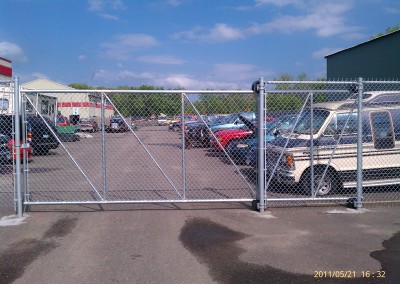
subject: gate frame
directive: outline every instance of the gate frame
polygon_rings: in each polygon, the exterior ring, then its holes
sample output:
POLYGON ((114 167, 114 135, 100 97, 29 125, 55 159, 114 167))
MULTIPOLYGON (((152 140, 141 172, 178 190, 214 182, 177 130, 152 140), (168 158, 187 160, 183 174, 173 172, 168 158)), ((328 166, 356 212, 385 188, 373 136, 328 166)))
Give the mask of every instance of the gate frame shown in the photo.
MULTIPOLYGON (((23 208, 24 204, 28 208, 32 205, 56 205, 79 204, 134 204, 157 203, 201 203, 207 202, 211 203, 222 202, 253 202, 256 198, 253 193, 251 198, 240 198, 218 199, 186 199, 186 184, 182 188, 183 192, 182 199, 156 200, 106 200, 107 190, 104 186, 106 183, 106 178, 104 174, 106 171, 106 167, 102 166, 103 178, 103 189, 102 187, 103 195, 101 200, 79 201, 41 201, 35 202, 28 199, 29 195, 25 195, 25 199, 22 197, 22 192, 19 188, 17 190, 21 195, 18 200, 21 204, 18 214, 23 214, 23 208)), ((108 94, 130 93, 133 94, 152 94, 156 93, 163 94, 180 94, 183 102, 185 98, 190 102, 186 94, 238 94, 251 95, 255 93, 250 90, 249 91, 237 90, 219 90, 215 91, 209 90, 67 90, 51 90, 47 89, 23 90, 19 90, 15 92, 20 96, 25 97, 26 94, 33 93, 66 93, 71 94, 94 93, 102 97, 102 111, 104 111, 105 100, 108 100, 114 107, 120 115, 121 115, 115 106, 111 101, 107 95, 108 94)), ((182 175, 185 175, 184 183, 186 179, 185 170, 185 154, 183 154, 182 175)), ((104 149, 102 151, 102 161, 106 160, 104 149)), ((86 176, 82 169, 81 172, 91 185, 91 181, 86 176)), ((80 169, 79 165, 74 161, 73 157, 70 157, 74 162, 76 166, 80 169)), ((152 156, 145 147, 145 149, 152 158, 152 156)), ((184 105, 182 102, 182 108, 184 111, 184 105)), ((124 123, 128 123, 124 118, 124 123)), ((183 137, 183 143, 185 143, 184 136, 183 137)), ((103 143, 103 148, 105 148, 105 143, 103 143)), ((153 159, 157 165, 158 163, 153 158, 153 159)), ((105 125, 103 121, 101 125, 105 125)), ((26 171, 23 175, 27 175, 26 171)), ((20 180, 20 175, 17 179, 20 180)), ((19 104, 15 106, 20 107, 19 104)), ((40 113, 37 114, 42 117, 40 113)), ((103 135, 102 140, 105 139, 103 135)), ((20 163, 18 160, 16 164, 20 163)), ((135 132, 134 134, 137 139, 135 132)), ((245 180, 247 184, 249 183, 245 180)))

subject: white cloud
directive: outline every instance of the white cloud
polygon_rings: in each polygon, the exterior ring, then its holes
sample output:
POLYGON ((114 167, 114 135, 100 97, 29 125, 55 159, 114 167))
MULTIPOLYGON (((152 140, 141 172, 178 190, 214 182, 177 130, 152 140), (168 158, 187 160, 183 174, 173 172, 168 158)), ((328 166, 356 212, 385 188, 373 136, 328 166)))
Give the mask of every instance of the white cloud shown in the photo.
POLYGON ((39 72, 35 72, 31 74, 31 78, 32 77, 36 79, 48 79, 49 77, 45 74, 39 72))
POLYGON ((316 59, 322 59, 326 56, 337 52, 343 49, 341 48, 323 48, 314 52, 313 51, 312 57, 316 59))
MULTIPOLYGON (((224 63, 226 64, 216 64, 213 66, 213 70, 211 72, 215 77, 220 78, 227 81, 240 81, 251 78, 255 78, 255 73, 259 72, 256 66, 248 64, 247 64, 246 64, 224 63)), ((258 76, 261 74, 257 74, 256 76, 258 76)))
POLYGON ((281 7, 283 6, 290 5, 297 5, 303 3, 303 0, 256 0, 256 6, 261 6, 270 4, 273 5, 281 7))
POLYGON ((138 61, 147 63, 158 64, 175 65, 179 65, 184 63, 185 61, 181 59, 179 59, 173 56, 165 55, 157 55, 153 56, 142 56, 137 58, 138 61))
POLYGON ((84 55, 79 55, 78 57, 78 61, 84 61, 88 58, 84 55))
POLYGON ((139 73, 128 70, 122 70, 115 72, 116 71, 111 71, 103 70, 103 69, 96 72, 94 74, 93 79, 100 82, 104 83, 117 84, 128 84, 125 82, 138 79, 142 80, 151 81, 155 78, 155 75, 149 72, 139 72, 139 73))
POLYGON ((28 61, 26 56, 24 53, 23 49, 18 45, 14 43, 10 42, 2 41, 4 42, 0 42, 0 57, 13 61, 22 62, 26 62, 28 61))
POLYGON ((181 5, 183 1, 181 0, 167 0, 167 4, 171 5, 172 6, 177 6, 181 5))
POLYGON ((346 23, 346 18, 344 14, 353 8, 352 2, 318 2, 318 5, 311 5, 312 8, 307 10, 303 15, 298 15, 294 16, 290 15, 286 15, 273 19, 272 21, 261 24, 255 24, 247 30, 249 32, 254 34, 267 33, 277 31, 286 33, 299 32, 310 30, 314 30, 317 35, 323 37, 327 37, 342 34, 355 33, 360 30, 360 27, 350 26, 346 23))
POLYGON ((104 50, 105 56, 110 59, 125 60, 132 59, 132 53, 136 50, 143 49, 158 45, 160 43, 153 37, 148 35, 142 34, 127 34, 121 35, 116 36, 114 41, 110 42, 102 43, 101 46, 104 50))
POLYGON ((89 0, 88 2, 89 6, 88 10, 94 12, 99 12, 105 10, 110 10, 108 9, 115 10, 123 10, 125 9, 125 5, 124 5, 122 0, 89 0))
POLYGON ((116 11, 125 10, 126 8, 122 1, 123 0, 88 0, 89 8, 87 9, 91 12, 97 13, 100 17, 109 20, 118 20, 120 19, 116 16, 109 13, 111 11, 116 11))
MULTIPOLYGON (((224 75, 223 72, 224 71, 223 64, 216 66, 209 76, 204 77, 192 75, 184 73, 169 73, 139 72, 135 72, 131 70, 121 70, 113 71, 101 70, 100 72, 96 72, 92 79, 94 84, 105 85, 128 85, 135 86, 143 84, 147 84, 157 86, 161 86, 165 88, 171 88, 196 89, 200 90, 205 89, 249 89, 249 78, 251 78, 250 83, 261 75, 255 69, 251 75, 245 72, 242 76, 241 81, 239 76, 233 76, 231 71, 224 75), (218 76, 213 75, 218 74, 218 76)), ((234 64, 227 64, 231 69, 234 68, 240 69, 244 71, 253 69, 250 67, 235 67, 234 64)))
POLYGON ((99 13, 99 16, 106 19, 113 20, 118 20, 120 19, 116 16, 110 14, 104 13, 99 13))
MULTIPOLYGON (((314 31, 317 36, 324 37, 339 35, 345 38, 358 39, 363 35, 360 33, 361 27, 349 25, 346 16, 354 7, 353 1, 320 1, 312 0, 308 1, 300 0, 257 0, 254 7, 272 5, 282 8, 282 13, 277 14, 278 16, 264 23, 255 23, 249 27, 237 28, 231 26, 225 23, 220 23, 208 30, 198 26, 186 31, 178 32, 172 36, 173 39, 195 41, 220 42, 243 39, 247 36, 275 32, 286 33, 314 31), (286 9, 286 6, 292 6, 293 9, 286 9), (295 11, 290 14, 286 11, 295 11)), ((241 7, 242 10, 246 10, 246 7, 241 7)))
POLYGON ((170 74, 163 77, 160 77, 154 80, 156 86, 164 86, 170 88, 183 88, 187 90, 195 90, 216 89, 236 89, 240 88, 239 84, 236 82, 227 81, 213 80, 199 79, 198 77, 194 78, 190 75, 186 74, 170 74))
POLYGON ((400 8, 392 7, 387 7, 383 10, 386 10, 384 11, 390 14, 400 14, 400 8))
POLYGON ((190 30, 177 33, 173 35, 173 39, 186 40, 202 41, 217 42, 222 42, 236 40, 245 38, 243 32, 239 29, 230 26, 224 23, 219 23, 214 25, 214 27, 204 33, 202 28, 197 26, 190 30))

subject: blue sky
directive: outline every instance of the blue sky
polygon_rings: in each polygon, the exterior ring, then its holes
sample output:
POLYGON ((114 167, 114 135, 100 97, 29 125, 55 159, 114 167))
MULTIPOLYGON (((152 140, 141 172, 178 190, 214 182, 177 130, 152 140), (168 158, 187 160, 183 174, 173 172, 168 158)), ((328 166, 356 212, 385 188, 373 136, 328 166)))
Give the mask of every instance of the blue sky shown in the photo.
POLYGON ((279 77, 284 72, 295 77, 304 72, 312 79, 326 76, 326 55, 367 41, 370 37, 400 23, 400 1, 394 0, 186 0, 0 0, 0 57, 12 60, 14 76, 19 76, 22 83, 39 78, 45 78, 64 84, 76 82, 97 86, 138 86, 145 84, 170 88, 201 89, 249 89, 252 82, 261 76, 268 80, 279 77))

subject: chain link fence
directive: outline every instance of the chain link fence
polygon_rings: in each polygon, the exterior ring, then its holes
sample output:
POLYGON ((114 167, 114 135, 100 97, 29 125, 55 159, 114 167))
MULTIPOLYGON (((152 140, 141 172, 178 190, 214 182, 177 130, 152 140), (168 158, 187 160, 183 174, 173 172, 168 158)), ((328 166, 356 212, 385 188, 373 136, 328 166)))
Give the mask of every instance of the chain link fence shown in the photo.
POLYGON ((207 92, 185 93, 173 91, 138 91, 133 90, 115 91, 34 91, 43 97, 39 106, 30 100, 31 91, 24 91, 27 107, 34 112, 27 115, 28 120, 32 120, 32 139, 30 145, 35 156, 27 166, 28 177, 24 204, 114 203, 230 201, 250 201, 255 199, 255 177, 252 170, 248 171, 238 166, 230 159, 225 149, 215 150, 211 140, 220 145, 222 141, 215 137, 215 132, 212 126, 217 124, 220 130, 231 128, 251 134, 247 127, 239 118, 241 114, 248 117, 250 122, 254 123, 256 115, 253 111, 255 104, 255 96, 251 91, 237 92, 207 92), (49 112, 50 104, 44 99, 57 97, 57 125, 54 124, 49 112))
MULTIPOLYGON (((326 82, 267 82, 265 90, 264 127, 265 174, 265 201, 271 205, 275 202, 279 204, 293 202, 323 203, 330 202, 362 202, 367 203, 400 201, 399 185, 400 181, 400 82, 360 81, 326 82), (274 120, 268 121, 271 116, 274 120)), ((255 164, 258 147, 253 147, 253 156, 246 162, 255 164)))
POLYGON ((399 202, 400 166, 400 82, 355 81, 328 82, 324 81, 302 82, 270 81, 265 84, 261 81, 253 85, 253 91, 127 90, 21 90, 20 145, 12 141, 17 125, 12 111, 1 114, 0 126, 7 125, 7 131, 3 130, 6 161, 1 166, 0 204, 6 206, 16 200, 19 186, 25 206, 43 204, 92 204, 113 203, 258 201, 261 211, 266 206, 313 203, 342 203, 350 201, 359 207, 364 203, 399 202), (17 177, 17 163, 20 167, 21 178, 17 177))
POLYGON ((14 120, 12 106, 14 92, 13 82, 9 81, 0 81, 0 152, 0 206, 6 206, 11 204, 14 199, 14 161, 12 153, 12 143, 13 145, 12 133, 14 133, 14 120))

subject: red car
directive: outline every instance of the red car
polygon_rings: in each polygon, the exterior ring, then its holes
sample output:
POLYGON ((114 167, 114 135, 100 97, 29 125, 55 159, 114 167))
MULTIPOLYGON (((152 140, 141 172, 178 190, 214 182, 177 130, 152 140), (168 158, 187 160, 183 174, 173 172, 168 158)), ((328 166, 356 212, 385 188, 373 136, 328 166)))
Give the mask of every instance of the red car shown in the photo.
MULTIPOLYGON (((16 152, 14 139, 10 138, 9 137, 9 141, 8 146, 10 155, 9 156, 9 160, 16 160, 16 152)), ((32 156, 32 146, 29 145, 29 143, 27 143, 28 147, 26 148, 27 158, 28 161, 31 160, 32 156)), ((24 149, 21 142, 20 154, 20 158, 21 160, 23 159, 23 155, 24 149)))
POLYGON ((93 132, 93 133, 98 131, 99 129, 97 122, 92 118, 81 118, 78 124, 79 126, 80 131, 88 131, 93 132))
POLYGON ((212 136, 212 143, 215 148, 220 151, 222 151, 224 147, 225 149, 229 143, 234 140, 243 138, 249 135, 253 134, 253 131, 248 129, 227 129, 225 130, 221 130, 216 133, 215 134, 216 139, 220 142, 218 143, 212 136))
POLYGON ((67 118, 63 116, 59 116, 61 117, 58 117, 58 126, 69 126, 69 122, 67 118))

